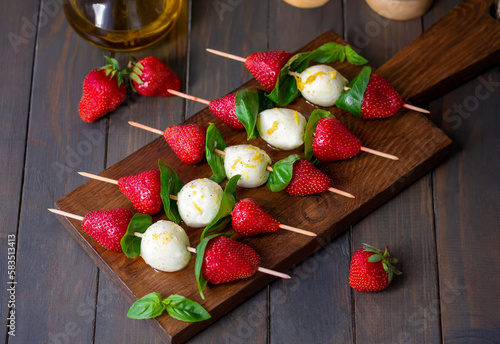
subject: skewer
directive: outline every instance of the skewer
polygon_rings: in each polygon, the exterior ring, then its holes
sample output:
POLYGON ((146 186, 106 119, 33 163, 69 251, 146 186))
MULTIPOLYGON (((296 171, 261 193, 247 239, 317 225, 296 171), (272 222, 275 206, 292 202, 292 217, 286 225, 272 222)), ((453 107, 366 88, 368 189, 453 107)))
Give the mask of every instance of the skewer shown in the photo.
MULTIPOLYGON (((318 235, 317 234, 310 231, 305 230, 290 226, 279 223, 279 228, 301 234, 308 236, 314 237, 318 235)), ((228 214, 232 215, 233 211, 228 214)))
MULTIPOLYGON (((266 268, 260 267, 259 266, 257 270, 263 273, 286 279, 290 279, 291 278, 289 275, 272 270, 266 268)), ((196 249, 191 247, 187 247, 187 250, 192 253, 195 253, 196 255, 196 249)))
POLYGON ((212 49, 208 48, 206 48, 206 51, 216 55, 222 56, 227 58, 239 61, 244 63, 246 62, 246 58, 245 58, 235 55, 227 53, 212 49))
POLYGON ((193 96, 180 92, 170 89, 166 90, 170 93, 183 98, 201 103, 208 105, 210 104, 210 101, 200 98, 193 96))
MULTIPOLYGON (((425 109, 408 104, 404 103, 403 106, 404 107, 411 110, 422 113, 430 114, 430 111, 429 111, 425 109)), ((344 86, 344 91, 347 91, 351 89, 350 87, 344 86)))
POLYGON ((164 134, 164 132, 160 130, 132 121, 128 121, 128 125, 129 123, 130 125, 141 129, 155 133, 163 136, 164 134))
MULTIPOLYGON (((85 172, 78 172, 78 174, 88 178, 97 180, 105 182, 112 184, 118 185, 118 181, 113 179, 108 178, 93 174, 85 172)), ((176 195, 169 195, 169 198, 173 200, 177 200, 178 199, 176 195)))
POLYGON ((383 157, 389 159, 394 160, 398 160, 400 159, 396 156, 389 154, 385 153, 375 150, 362 146, 360 150, 368 153, 383 157))
MULTIPOLYGON (((341 190, 331 187, 327 190, 329 191, 349 198, 355 198, 355 196, 351 194, 341 190)), ((225 156, 225 152, 218 149, 214 149, 215 152, 220 155, 225 156)), ((272 167, 268 165, 266 168, 267 171, 272 172, 273 172, 273 168, 272 167)), ((373 151, 375 152, 383 154, 386 154, 377 151, 373 151)), ((396 158, 395 160, 398 160, 398 158, 393 156, 390 156, 396 158)), ((385 155, 389 156, 391 155, 387 154, 385 155)))
POLYGON ((75 219, 81 221, 83 221, 84 217, 74 214, 63 211, 56 209, 48 208, 49 211, 56 214, 61 215, 66 217, 75 219))

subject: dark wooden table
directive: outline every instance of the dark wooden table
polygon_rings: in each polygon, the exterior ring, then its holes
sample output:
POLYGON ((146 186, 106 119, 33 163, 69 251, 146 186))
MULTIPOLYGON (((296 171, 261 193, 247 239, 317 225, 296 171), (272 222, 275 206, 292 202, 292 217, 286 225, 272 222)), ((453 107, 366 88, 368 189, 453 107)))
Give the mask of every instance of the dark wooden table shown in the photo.
MULTIPOLYGON (((448 160, 289 272, 294 277, 289 281, 276 281, 193 339, 197 343, 498 343, 500 336, 500 303, 497 290, 500 283, 499 184, 500 69, 495 67, 429 104, 431 119, 454 140, 454 152, 448 160), (387 243, 401 262, 402 275, 386 291, 366 294, 354 292, 347 283, 350 255, 365 242, 382 247, 387 243)), ((126 120, 135 120, 160 129, 177 124, 201 109, 201 105, 175 98, 137 99, 129 101, 111 115, 90 124, 81 121, 77 112, 83 78, 92 69, 105 63, 104 53, 125 61, 126 55, 105 53, 82 40, 68 25, 58 0, 1 2, 0 20, 2 69, 0 92, 2 127, 0 135, 2 171, 0 181, 1 265, 0 311, 5 326, 10 298, 15 304, 15 336, 9 336, 7 326, 2 327, 0 340, 6 343, 157 343, 162 342, 145 322, 128 319, 125 314, 130 306, 47 209, 58 199, 86 181, 76 171, 100 172, 154 139, 156 135, 131 128, 126 120), (16 246, 16 275, 15 294, 8 290, 8 247, 16 246)), ((184 90, 207 99, 220 97, 252 77, 241 64, 208 54, 203 49, 210 47, 243 56, 255 51, 279 49, 293 51, 330 28, 339 33, 375 66, 381 65, 460 2, 456 0, 438 0, 424 18, 403 22, 388 21, 372 13, 363 0, 331 1, 321 9, 299 10, 278 0, 217 1, 186 1, 181 18, 173 32, 162 42, 135 55, 139 57, 153 55, 165 61, 182 79, 184 90)))

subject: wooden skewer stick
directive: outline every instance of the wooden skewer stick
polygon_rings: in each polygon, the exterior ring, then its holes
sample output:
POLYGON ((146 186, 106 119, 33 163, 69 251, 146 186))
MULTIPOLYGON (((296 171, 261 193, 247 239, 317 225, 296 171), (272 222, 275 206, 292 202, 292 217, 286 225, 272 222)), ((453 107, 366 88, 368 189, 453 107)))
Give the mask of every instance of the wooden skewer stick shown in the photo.
POLYGON ((166 90, 170 93, 180 97, 194 101, 208 105, 210 104, 210 101, 200 98, 193 96, 180 92, 170 89, 166 90))
MULTIPOLYGON (((411 110, 422 113, 430 114, 430 111, 429 111, 425 109, 408 104, 405 103, 403 106, 404 107, 411 110)), ((343 90, 347 91, 351 89, 350 87, 344 86, 343 90)))
MULTIPOLYGON (((341 190, 331 187, 327 190, 329 191, 349 198, 355 198, 355 196, 351 194, 341 190)), ((218 149, 214 149, 215 152, 220 155, 225 156, 225 152, 218 149)), ((267 171, 272 172, 273 172, 273 168, 272 167, 268 165, 266 168, 267 171)), ((389 156, 391 155, 388 155, 390 154, 380 153, 389 156)), ((399 158, 392 156, 391 157, 397 158, 394 160, 399 160, 397 159, 399 158)), ((379 153, 381 152, 375 151, 373 151, 379 153)))
POLYGON ((361 147, 361 151, 362 151, 379 156, 389 159, 394 160, 398 160, 400 159, 396 156, 389 154, 385 153, 375 150, 363 146, 361 147))
POLYGON ((208 48, 206 48, 206 51, 216 55, 222 56, 227 58, 239 61, 244 63, 246 62, 246 58, 245 58, 231 54, 208 48))
MULTIPOLYGON (((265 268, 259 266, 257 270, 263 273, 286 279, 290 279, 291 278, 289 275, 279 272, 265 268)), ((196 255, 196 249, 191 247, 187 247, 187 250, 192 253, 195 253, 196 255)))
POLYGON ((67 217, 75 219, 81 221, 83 221, 84 217, 80 216, 70 213, 56 209, 49 208, 48 210, 53 213, 67 217))
POLYGON ((129 123, 130 125, 141 129, 155 133, 163 136, 164 134, 164 132, 160 130, 132 121, 128 121, 128 125, 129 123))
MULTIPOLYGON (((118 185, 118 181, 113 179, 108 178, 93 174, 92 174, 85 172, 78 172, 78 174, 88 178, 97 180, 113 184, 118 185)), ((178 199, 176 195, 169 195, 169 198, 173 200, 177 200, 178 199)))

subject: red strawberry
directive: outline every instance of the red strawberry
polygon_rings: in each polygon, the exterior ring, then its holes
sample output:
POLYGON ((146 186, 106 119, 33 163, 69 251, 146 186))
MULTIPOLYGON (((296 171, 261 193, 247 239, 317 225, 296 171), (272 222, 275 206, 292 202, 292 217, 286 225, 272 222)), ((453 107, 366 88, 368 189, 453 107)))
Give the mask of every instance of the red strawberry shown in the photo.
POLYGON ((396 90, 382 77, 373 73, 369 79, 368 85, 364 94, 361 109, 361 116, 365 119, 384 118, 392 116, 398 112, 404 104, 403 100, 396 90))
POLYGON ((249 246, 230 239, 224 236, 218 236, 210 241, 207 246, 202 266, 202 273, 204 278, 209 282, 214 284, 218 284, 252 276, 257 270, 260 264, 260 256, 249 246))
POLYGON ((222 121, 232 129, 235 130, 243 130, 245 129, 242 123, 237 117, 235 110, 235 102, 236 92, 225 96, 219 99, 212 100, 209 104, 209 110, 213 113, 222 121))
POLYGON ((118 61, 106 57, 110 64, 98 69, 92 71, 85 77, 83 85, 83 93, 79 105, 79 113, 81 118, 86 122, 92 122, 115 109, 125 101, 127 92, 126 87, 123 81, 123 77, 119 69, 118 61))
POLYGON ((306 160, 299 160, 293 164, 293 173, 292 178, 285 190, 291 195, 296 196, 301 196, 314 194, 323 192, 329 189, 331 182, 330 178, 319 170, 310 162, 306 160))
POLYGON ((366 244, 364 244, 365 247, 356 251, 353 256, 351 261, 349 277, 349 283, 351 287, 360 292, 369 292, 382 290, 389 286, 393 278, 394 274, 400 275, 402 273, 392 265, 398 262, 397 258, 391 258, 388 251, 387 246, 384 252, 366 244))
POLYGON ((318 123, 313 141, 313 152, 315 157, 322 162, 328 162, 350 158, 356 155, 361 150, 361 141, 356 137, 338 120, 332 117, 323 117, 318 123))
POLYGON ((188 124, 184 125, 178 125, 167 128, 164 132, 164 138, 175 153, 183 163, 190 165, 195 165, 203 159, 205 150, 206 132, 206 128, 196 124, 188 124))
POLYGON ((269 233, 276 232, 280 227, 280 223, 274 219, 271 215, 267 214, 256 202, 249 198, 245 198, 236 203, 232 213, 232 225, 235 232, 243 236, 254 235, 262 233, 269 233))
POLYGON ((175 75, 171 69, 155 57, 146 57, 136 62, 133 59, 129 64, 129 68, 131 69, 130 76, 134 89, 140 94, 144 96, 154 96, 169 97, 174 95, 166 91, 169 89, 179 91, 181 87, 181 80, 175 75))
POLYGON ((97 241, 100 245, 109 250, 117 252, 122 252, 120 241, 126 232, 129 223, 133 215, 128 209, 118 208, 119 209, 92 211, 84 217, 82 224, 84 231, 97 241))
POLYGON ((293 55, 285 51, 266 51, 264 52, 260 52, 254 53, 248 56, 245 63, 246 67, 261 85, 270 93, 274 88, 281 69, 293 55))
POLYGON ((138 174, 121 177, 118 181, 118 185, 123 194, 130 200, 136 210, 145 214, 154 215, 162 209, 161 191, 160 172, 156 170, 149 170, 138 174))

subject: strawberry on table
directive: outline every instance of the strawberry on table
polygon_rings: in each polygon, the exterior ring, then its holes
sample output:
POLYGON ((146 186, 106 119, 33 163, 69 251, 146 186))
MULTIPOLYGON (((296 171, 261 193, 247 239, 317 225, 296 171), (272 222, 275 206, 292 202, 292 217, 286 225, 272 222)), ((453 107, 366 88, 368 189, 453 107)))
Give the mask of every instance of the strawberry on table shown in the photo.
POLYGON ((291 195, 296 196, 302 196, 320 193, 326 191, 330 188, 331 181, 329 177, 314 166, 310 161, 304 160, 299 160, 293 164, 293 173, 292 178, 285 190, 291 195))
POLYGON ((232 226, 236 233, 245 236, 254 235, 262 233, 272 233, 278 231, 280 228, 280 223, 267 213, 253 200, 249 198, 245 198, 236 203, 232 213, 232 226))
POLYGON ((117 108, 121 103, 125 102, 127 91, 118 62, 114 59, 107 57, 109 64, 98 69, 93 70, 84 78, 82 97, 79 104, 79 113, 81 118, 86 122, 92 122, 117 108))
POLYGON ((249 246, 230 239, 224 236, 218 236, 208 242, 205 252, 202 267, 202 273, 204 278, 209 282, 215 284, 219 284, 229 282, 235 280, 252 276, 257 270, 260 264, 260 256, 249 246))
POLYGON ((280 72, 283 67, 293 55, 291 53, 284 51, 265 51, 263 52, 258 52, 250 54, 246 59, 245 66, 260 84, 269 92, 273 90, 280 72))
POLYGON ((205 152, 206 128, 196 124, 186 124, 184 125, 179 125, 168 127, 163 133, 165 140, 183 163, 190 165, 194 165, 198 163, 203 159, 205 152))
POLYGON ((328 162, 352 158, 353 157, 358 154, 361 149, 361 141, 348 130, 340 121, 333 117, 324 117, 318 122, 313 141, 313 148, 314 156, 319 160, 323 162, 328 162))
POLYGON ((162 209, 163 205, 161 198, 161 193, 160 172, 156 170, 149 170, 138 174, 121 177, 118 181, 118 185, 123 194, 130 200, 136 210, 142 213, 150 215, 156 214, 158 212, 162 209))
POLYGON ((393 266, 398 262, 397 258, 391 258, 387 246, 384 252, 372 246, 363 243, 364 247, 358 250, 354 254, 351 261, 349 277, 349 285, 354 289, 361 292, 370 292, 383 290, 391 284, 394 274, 398 275, 402 273, 393 266))
POLYGON ((181 80, 175 75, 171 69, 158 59, 150 56, 141 59, 137 62, 133 58, 129 63, 128 70, 133 88, 136 92, 144 96, 152 96, 169 97, 174 95, 170 93, 169 94, 168 89, 179 91, 181 87, 181 80))
POLYGON ((100 245, 109 250, 117 252, 122 252, 120 241, 126 232, 129 223, 133 215, 128 209, 118 208, 119 209, 93 211, 89 213, 83 218, 82 225, 83 230, 96 240, 100 245))

